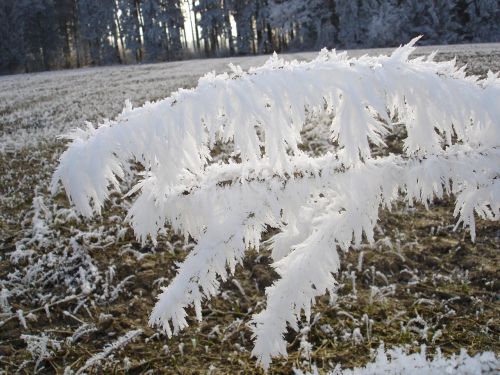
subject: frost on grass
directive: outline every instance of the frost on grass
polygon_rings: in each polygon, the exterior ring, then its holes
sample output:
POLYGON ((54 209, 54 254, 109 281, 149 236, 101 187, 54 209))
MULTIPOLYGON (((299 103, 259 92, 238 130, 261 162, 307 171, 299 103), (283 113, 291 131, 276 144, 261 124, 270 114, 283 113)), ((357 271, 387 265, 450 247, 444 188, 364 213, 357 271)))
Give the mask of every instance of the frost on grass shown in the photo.
MULTIPOLYGON (((369 363, 364 367, 342 370, 339 365, 326 375, 359 375, 380 374, 395 375, 400 374, 417 375, 440 374, 470 375, 481 374, 493 374, 497 372, 500 365, 500 359, 492 352, 481 353, 471 357, 463 348, 459 355, 453 355, 447 359, 438 349, 437 354, 431 359, 427 358, 425 346, 422 346, 420 353, 409 354, 402 348, 397 348, 385 351, 382 344, 377 351, 374 361, 369 363)), ((313 366, 313 372, 304 373, 300 370, 294 370, 295 375, 319 375, 317 368, 313 366)))
POLYGON ((120 337, 115 341, 105 347, 104 350, 94 355, 86 361, 84 365, 76 371, 75 375, 78 375, 98 364, 104 360, 114 352, 119 350, 134 340, 143 333, 141 329, 137 329, 128 332, 124 335, 120 337))
POLYGON ((468 75, 452 61, 434 62, 434 55, 410 59, 417 38, 387 56, 350 58, 346 55, 324 50, 311 62, 286 62, 274 56, 264 66, 246 71, 232 65, 232 73, 205 75, 194 90, 180 90, 167 99, 133 109, 129 104, 116 120, 74 131, 68 136, 72 141, 62 156, 53 177, 52 189, 55 194, 60 180, 73 204, 85 217, 100 213, 111 192, 119 189, 120 182, 132 163, 142 163, 141 181, 127 194, 135 198, 127 217, 139 241, 156 240, 157 233, 167 224, 196 243, 168 287, 164 288, 150 317, 150 324, 162 327, 169 336, 186 327, 187 307, 194 306, 197 319, 201 321, 202 301, 218 294, 220 283, 231 275, 250 247, 259 250, 263 234, 273 227, 277 233, 263 245, 271 249, 275 268, 280 277, 266 292, 268 304, 252 320, 254 354, 266 369, 273 356, 286 356, 285 333, 288 327, 298 330, 302 312, 309 319, 316 297, 333 291, 336 283, 334 275, 339 269, 339 251, 360 245, 363 240, 373 243, 380 208, 389 208, 402 196, 410 205, 418 201, 427 206, 434 198, 448 194, 455 197, 456 223, 468 227, 473 241, 475 237, 474 213, 485 219, 498 220, 500 216, 500 78, 490 71, 485 79, 468 75), (332 145, 329 151, 313 155, 302 150, 305 135, 311 130, 307 119, 319 116, 330 120, 325 132, 319 134, 332 145), (386 147, 385 138, 399 129, 403 127, 405 136, 400 154, 393 154, 386 147), (225 150, 227 157, 220 157, 219 150, 225 150))
POLYGON ((90 254, 90 250, 105 247, 115 236, 121 226, 108 225, 107 234, 103 233, 103 226, 98 229, 90 228, 85 232, 72 225, 80 219, 73 210, 57 207, 57 205, 46 205, 41 195, 36 190, 32 206, 26 214, 19 235, 20 239, 15 242, 14 250, 7 255, 14 266, 13 270, 0 280, 0 327, 13 320, 17 320, 24 331, 30 328, 30 321, 35 318, 35 313, 43 312, 50 320, 52 307, 72 301, 78 301, 75 311, 81 308, 88 309, 88 298, 92 297, 99 304, 111 302, 124 292, 124 287, 130 276, 121 281, 114 276, 114 266, 109 266, 106 271, 100 270, 95 259, 90 254), (39 306, 30 310, 14 309, 12 303, 16 304, 23 297, 29 300, 31 306, 39 306), (65 222, 64 233, 57 227, 61 222, 65 222))
POLYGON ((27 345, 27 349, 30 354, 35 362, 35 372, 37 371, 38 367, 43 360, 50 359, 54 355, 54 351, 58 351, 61 347, 61 343, 59 341, 51 339, 51 338, 44 334, 39 336, 35 335, 21 335, 21 339, 25 341, 27 345))

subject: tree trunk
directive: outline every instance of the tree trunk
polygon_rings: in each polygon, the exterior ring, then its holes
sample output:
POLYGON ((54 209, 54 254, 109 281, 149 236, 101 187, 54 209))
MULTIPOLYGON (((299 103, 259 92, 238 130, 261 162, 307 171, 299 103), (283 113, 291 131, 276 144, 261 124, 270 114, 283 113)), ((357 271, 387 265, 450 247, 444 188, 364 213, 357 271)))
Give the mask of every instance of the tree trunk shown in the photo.
MULTIPOLYGON (((194 13, 190 0, 186 1, 186 2, 188 6, 188 10, 189 20, 191 28, 191 32, 193 45, 193 49, 195 52, 199 52, 199 41, 197 35, 197 31, 196 29, 196 34, 195 36, 195 31, 196 25, 195 27, 195 22, 193 22, 193 11, 194 13)), ((186 46, 187 44, 187 38, 186 40, 186 46)))
POLYGON ((141 19, 140 0, 134 0, 134 18, 136 25, 137 34, 136 36, 139 47, 136 50, 136 58, 137 62, 142 62, 143 60, 143 48, 144 44, 142 39, 141 38, 141 31, 142 29, 142 34, 144 37, 144 31, 143 24, 141 19))
MULTIPOLYGON (((193 3, 192 7, 194 15, 195 32, 196 36, 196 42, 198 53, 200 50, 200 40, 198 28, 197 14, 194 7, 195 0, 193 0, 192 3, 193 3)), ((205 53, 207 53, 207 49, 206 40, 205 42, 205 47, 204 45, 205 51, 205 53)))
POLYGON ((81 59, 81 49, 79 37, 79 29, 78 4, 78 0, 73 0, 73 4, 72 15, 73 19, 72 26, 73 40, 76 57, 76 63, 78 69, 82 66, 81 59))
POLYGON ((119 9, 117 1, 115 0, 115 10, 114 15, 115 25, 116 31, 118 35, 118 39, 120 43, 119 51, 120 55, 120 62, 122 63, 126 63, 125 46, 123 38, 123 32, 122 27, 120 21, 118 17, 118 13, 119 9))
POLYGON ((229 45, 229 53, 232 57, 235 53, 234 48, 234 43, 232 33, 232 29, 230 19, 230 15, 229 8, 227 5, 227 0, 223 0, 224 19, 225 29, 225 35, 229 45))

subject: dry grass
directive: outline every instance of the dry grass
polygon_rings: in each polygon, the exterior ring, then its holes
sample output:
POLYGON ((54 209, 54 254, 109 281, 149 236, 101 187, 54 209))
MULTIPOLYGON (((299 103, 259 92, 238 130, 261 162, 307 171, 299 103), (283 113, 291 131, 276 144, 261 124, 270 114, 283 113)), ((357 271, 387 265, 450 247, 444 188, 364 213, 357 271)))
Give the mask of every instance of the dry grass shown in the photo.
MULTIPOLYGON (((383 342, 389 347, 408 344, 413 350, 425 343, 431 350, 438 346, 446 353, 454 353, 464 346, 471 353, 489 350, 499 353, 500 304, 497 297, 500 290, 499 277, 499 223, 479 222, 477 243, 471 243, 464 231, 452 232, 448 227, 454 223, 449 202, 436 202, 429 212, 420 207, 409 213, 404 206, 394 212, 382 214, 380 239, 389 237, 391 243, 382 241, 373 249, 354 249, 343 256, 343 266, 339 277, 338 300, 333 306, 326 297, 319 300, 314 312, 321 315, 312 327, 307 340, 314 346, 310 361, 301 358, 299 350, 300 337, 289 332, 289 361, 275 360, 270 373, 290 373, 292 368, 315 362, 320 368, 329 368, 338 362, 347 367, 363 365, 369 358, 370 352, 383 342), (394 294, 379 298, 369 298, 372 286, 380 288, 387 284, 395 286, 394 294), (358 326, 365 341, 356 343, 349 335, 358 326), (364 314, 374 322, 369 336, 364 314), (426 334, 418 331, 424 327, 423 322, 429 326, 426 334), (355 294, 352 286, 351 273, 355 274, 355 294), (363 255, 362 268, 358 268, 361 251, 363 255), (420 316, 422 322, 415 321, 420 316)), ((159 277, 170 278, 176 273, 172 265, 186 255, 180 246, 172 254, 160 246, 153 252, 136 244, 131 237, 127 237, 104 251, 93 250, 91 255, 103 268, 112 263, 116 266, 116 279, 122 279, 130 275, 136 276, 127 284, 126 293, 112 303, 90 305, 88 313, 82 309, 76 316, 83 321, 96 324, 98 330, 84 337, 73 346, 65 346, 46 364, 44 373, 62 373, 66 365, 76 368, 114 339, 132 329, 141 328, 145 331, 140 339, 115 354, 113 367, 106 367, 106 373, 143 374, 153 369, 153 373, 205 374, 210 366, 215 366, 214 374, 251 374, 259 372, 249 354, 252 348, 250 330, 246 325, 253 311, 264 302, 264 291, 274 278, 267 254, 251 254, 237 272, 235 278, 243 288, 244 295, 233 281, 224 283, 222 296, 205 304, 203 323, 192 322, 188 330, 170 340, 147 327, 147 318, 159 289, 152 286, 159 277), (131 254, 119 255, 120 246, 131 241, 138 251, 147 254, 140 262, 131 254), (123 362, 125 356, 131 359, 130 369, 125 372, 123 362), (100 322, 97 318, 102 313, 112 315, 100 322)), ((3 327, 0 336, 1 367, 8 373, 15 371, 23 361, 31 359, 20 336, 24 331, 17 320, 12 320, 3 327)), ((68 338, 81 323, 61 312, 75 306, 70 303, 54 307, 49 320, 42 311, 37 321, 29 323, 29 332, 47 332, 60 339, 68 338)), ((20 300, 13 303, 16 308, 30 309, 29 301, 20 300)), ((32 373, 34 367, 30 363, 20 373, 32 373)), ((179 243, 176 236, 164 239, 172 243, 179 243)), ((3 275, 8 265, 4 260, 1 265, 3 275)), ((104 369, 94 368, 92 373, 101 373, 104 369)))

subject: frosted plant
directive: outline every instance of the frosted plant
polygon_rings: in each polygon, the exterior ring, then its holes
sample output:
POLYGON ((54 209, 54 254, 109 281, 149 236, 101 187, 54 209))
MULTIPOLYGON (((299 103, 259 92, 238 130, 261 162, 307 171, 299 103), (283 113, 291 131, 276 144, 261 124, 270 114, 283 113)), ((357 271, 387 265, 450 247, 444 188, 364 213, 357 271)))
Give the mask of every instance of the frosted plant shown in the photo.
MULTIPOLYGON (((453 355, 447 359, 438 348, 436 355, 431 359, 427 359, 426 347, 422 345, 420 353, 407 354, 407 350, 401 347, 385 351, 384 346, 381 344, 376 353, 376 357, 364 367, 342 370, 341 366, 337 365, 333 371, 327 373, 327 375, 359 375, 382 374, 392 375, 401 374, 421 375, 432 374, 451 374, 460 375, 483 374, 492 374, 496 373, 500 362, 500 358, 493 352, 486 352, 477 354, 471 358, 463 348, 458 355, 453 355)), ((297 369, 293 370, 295 375, 319 375, 317 368, 313 365, 313 372, 305 373, 297 369)))
POLYGON ((54 354, 52 350, 56 351, 61 349, 61 344, 58 340, 53 340, 44 333, 39 336, 33 335, 21 335, 21 339, 25 341, 27 345, 27 349, 35 361, 35 372, 40 364, 43 360, 50 359, 54 354))
POLYGON ((11 311, 11 307, 8 301, 8 299, 11 295, 9 291, 6 287, 2 286, 2 288, 0 291, 0 310, 1 308, 3 314, 9 314, 11 311))
POLYGON ((90 324, 84 323, 79 327, 78 327, 71 337, 67 337, 65 342, 69 345, 71 345, 75 343, 82 337, 90 333, 98 331, 98 329, 94 324, 90 324))
POLYGON ((278 230, 268 243, 279 279, 266 290, 267 304, 252 320, 254 343, 253 354, 266 369, 273 356, 286 356, 285 330, 289 327, 297 330, 302 311, 308 319, 316 298, 335 289, 335 275, 339 268, 339 251, 360 244, 364 238, 372 244, 380 208, 388 208, 402 196, 408 203, 421 202, 426 205, 434 198, 449 194, 456 198, 455 215, 475 239, 474 213, 485 219, 498 220, 500 216, 500 78, 489 71, 487 78, 467 77, 464 68, 457 68, 454 61, 434 62, 434 55, 409 59, 418 38, 387 56, 353 58, 324 50, 311 62, 286 62, 274 56, 264 65, 245 72, 233 65, 231 73, 205 75, 194 90, 181 89, 166 99, 134 109, 129 104, 116 120, 74 131, 68 136, 72 141, 62 156, 53 177, 52 190, 55 194, 60 180, 70 200, 84 216, 98 215, 111 192, 119 189, 119 182, 133 161, 145 166, 140 181, 127 195, 136 197, 126 217, 139 240, 156 240, 157 233, 167 224, 196 243, 178 270, 178 274, 162 292, 150 317, 150 323, 161 327, 170 336, 187 326, 186 307, 194 306, 197 319, 201 321, 201 303, 219 293, 220 280, 226 280, 242 260, 248 248, 260 249, 262 235, 271 227, 278 230), (306 122, 306 114, 327 111, 333 118, 325 136, 333 143, 330 151, 315 156, 301 151, 301 132, 306 122), (374 157, 371 149, 385 147, 384 138, 393 131, 392 119, 397 118, 406 131, 401 155, 387 153, 374 157), (212 157, 221 144, 230 154, 225 158, 212 157))
POLYGON ((110 344, 105 347, 102 351, 94 355, 87 360, 83 366, 76 371, 76 375, 84 373, 88 369, 97 364, 103 361, 114 352, 120 350, 138 337, 143 333, 141 329, 136 330, 128 331, 127 333, 121 336, 116 340, 110 344))

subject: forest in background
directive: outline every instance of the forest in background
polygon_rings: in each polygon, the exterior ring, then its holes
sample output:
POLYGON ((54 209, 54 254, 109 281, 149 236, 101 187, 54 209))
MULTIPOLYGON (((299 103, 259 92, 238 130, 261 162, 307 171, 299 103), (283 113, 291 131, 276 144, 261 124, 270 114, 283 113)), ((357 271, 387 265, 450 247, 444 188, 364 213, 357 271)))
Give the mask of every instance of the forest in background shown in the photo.
POLYGON ((343 48, 391 47, 406 42, 416 35, 423 34, 422 44, 444 44, 500 41, 500 8, 498 0, 1 0, 0 5, 0 74, 6 74, 91 66, 169 61, 200 57, 217 57, 319 49, 323 47, 343 48))

